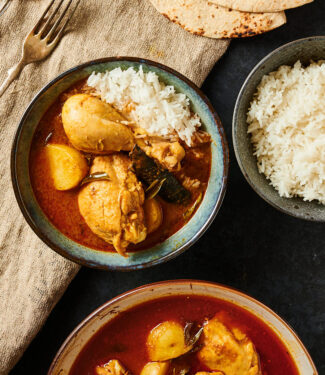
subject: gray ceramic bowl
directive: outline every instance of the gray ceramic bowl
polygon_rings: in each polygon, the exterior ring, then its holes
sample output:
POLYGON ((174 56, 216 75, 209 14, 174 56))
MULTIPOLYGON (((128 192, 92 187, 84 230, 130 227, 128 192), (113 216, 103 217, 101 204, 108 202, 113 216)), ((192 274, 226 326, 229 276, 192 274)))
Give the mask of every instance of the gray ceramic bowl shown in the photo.
POLYGON ((89 62, 69 70, 52 81, 38 93, 27 109, 21 120, 13 143, 11 159, 11 168, 13 185, 18 203, 25 218, 33 230, 47 245, 60 254, 80 264, 92 267, 115 270, 129 270, 149 267, 166 261, 175 257, 183 252, 199 239, 212 222, 220 208, 225 193, 228 170, 228 148, 224 132, 219 118, 206 97, 193 83, 177 72, 165 66, 143 59, 123 57, 115 57, 89 62), (198 113, 202 120, 204 127, 210 134, 213 140, 212 147, 212 162, 211 173, 205 197, 196 213, 187 224, 176 233, 163 242, 149 249, 132 253, 126 259, 116 253, 99 251, 83 246, 66 237, 52 225, 36 201, 32 188, 29 175, 29 153, 33 136, 40 119, 44 113, 60 94, 76 82, 87 77, 94 71, 100 71, 111 70, 117 67, 124 69, 131 67, 138 69, 141 64, 145 72, 150 71, 156 72, 160 79, 167 84, 174 85, 177 91, 185 93, 190 100, 194 111, 198 113))
POLYGON ((303 64, 307 64, 312 60, 316 60, 325 59, 325 36, 319 36, 302 39, 289 43, 277 49, 264 58, 252 71, 244 83, 240 91, 235 107, 233 119, 233 141, 236 157, 243 174, 248 182, 257 193, 265 200, 280 211, 298 218, 314 221, 325 222, 325 206, 314 202, 306 202, 299 198, 281 198, 273 187, 269 183, 263 174, 259 173, 257 167, 257 161, 253 153, 250 137, 247 132, 246 114, 253 96, 259 83, 264 75, 276 70, 282 65, 292 65, 299 59, 303 64))

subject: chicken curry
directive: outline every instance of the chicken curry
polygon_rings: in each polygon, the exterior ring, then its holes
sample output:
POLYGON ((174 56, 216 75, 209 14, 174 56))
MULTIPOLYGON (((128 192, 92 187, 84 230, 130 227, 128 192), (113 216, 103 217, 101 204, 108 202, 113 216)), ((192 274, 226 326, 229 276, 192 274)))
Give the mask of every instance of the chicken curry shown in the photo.
POLYGON ((194 214, 203 198, 210 175, 211 157, 211 140, 209 134, 201 130, 195 132, 191 147, 174 135, 173 139, 148 135, 142 128, 128 119, 128 113, 119 111, 96 96, 93 89, 88 86, 86 80, 76 84, 60 96, 46 112, 40 122, 34 136, 30 154, 30 176, 34 192, 40 206, 49 219, 64 235, 85 246, 104 251, 116 251, 123 256, 127 256, 127 252, 148 248, 163 241, 181 228, 194 214))
POLYGON ((68 375, 123 375, 127 374, 142 375, 298 375, 298 371, 285 346, 267 325, 246 310, 225 301, 204 296, 175 296, 165 297, 136 306, 127 311, 121 313, 100 330, 83 348, 68 375))

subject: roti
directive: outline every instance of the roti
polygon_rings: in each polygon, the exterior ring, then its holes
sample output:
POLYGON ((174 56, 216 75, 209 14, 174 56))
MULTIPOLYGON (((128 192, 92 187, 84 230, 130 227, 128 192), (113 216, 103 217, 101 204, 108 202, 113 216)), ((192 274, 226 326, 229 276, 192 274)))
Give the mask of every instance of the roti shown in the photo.
POLYGON ((170 20, 176 23, 188 31, 194 34, 212 38, 230 38, 247 37, 252 36, 269 31, 282 25, 286 22, 286 17, 284 12, 270 13, 252 13, 242 12, 219 6, 209 1, 203 0, 150 0, 157 10, 170 20))
POLYGON ((276 12, 281 11, 292 8, 298 7, 304 5, 313 1, 314 0, 208 0, 211 2, 221 6, 240 11, 251 12, 276 12))

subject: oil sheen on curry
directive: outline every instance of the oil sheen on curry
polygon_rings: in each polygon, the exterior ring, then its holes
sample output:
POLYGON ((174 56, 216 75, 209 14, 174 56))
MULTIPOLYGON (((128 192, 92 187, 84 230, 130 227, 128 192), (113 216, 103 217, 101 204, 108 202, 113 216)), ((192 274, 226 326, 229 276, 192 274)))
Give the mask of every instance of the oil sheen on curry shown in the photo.
POLYGON ((202 201, 210 175, 211 159, 211 139, 208 133, 200 129, 200 118, 190 110, 189 100, 184 95, 174 92, 173 86, 165 86, 157 77, 129 69, 116 75, 114 71, 95 74, 75 85, 59 96, 40 121, 34 136, 30 154, 30 175, 34 193, 40 206, 49 219, 64 235, 85 246, 104 251, 114 251, 123 256, 128 256, 128 252, 148 248, 165 240, 181 228, 193 215, 202 201))
POLYGON ((81 351, 71 369, 68 375, 217 375, 298 375, 298 371, 284 344, 266 324, 246 310, 225 301, 209 297, 193 296, 180 296, 166 297, 141 304, 121 313, 97 332, 81 351))

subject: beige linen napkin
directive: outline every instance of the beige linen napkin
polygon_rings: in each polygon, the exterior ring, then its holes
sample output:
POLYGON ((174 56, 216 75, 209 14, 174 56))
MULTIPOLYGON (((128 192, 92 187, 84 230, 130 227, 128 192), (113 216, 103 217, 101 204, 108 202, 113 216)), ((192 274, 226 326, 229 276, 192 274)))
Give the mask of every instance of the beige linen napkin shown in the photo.
MULTIPOLYGON (((0 100, 0 143, 1 147, 0 166, 0 287, 0 374, 7 374, 19 359, 28 345, 44 323, 47 317, 80 267, 63 258, 43 244, 31 230, 22 216, 15 199, 10 180, 10 149, 18 122, 29 102, 42 87, 60 73, 77 64, 102 57, 119 55, 144 57, 161 62, 179 71, 199 85, 201 84, 215 63, 224 53, 228 45, 229 41, 219 41, 192 35, 163 17, 153 8, 148 0, 84 0, 80 5, 62 41, 50 57, 41 63, 27 66, 19 78, 12 85, 0 100)), ((7 69, 18 60, 23 39, 36 21, 49 0, 12 0, 10 7, 0 19, 0 46, 1 56, 0 77, 1 81, 5 78, 7 69)))

